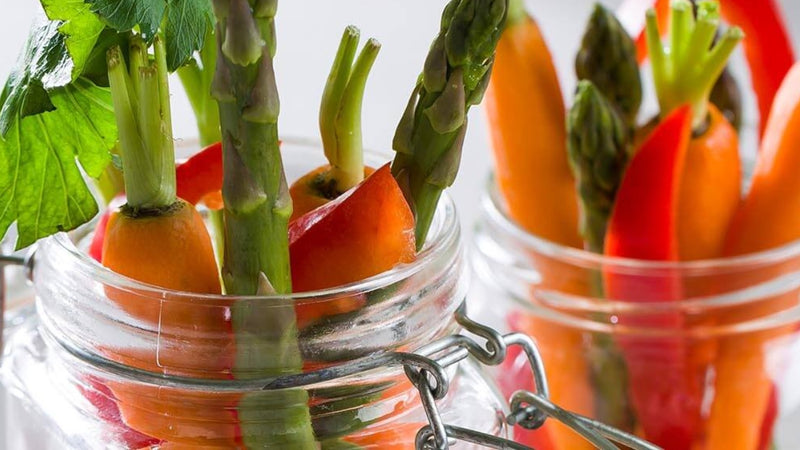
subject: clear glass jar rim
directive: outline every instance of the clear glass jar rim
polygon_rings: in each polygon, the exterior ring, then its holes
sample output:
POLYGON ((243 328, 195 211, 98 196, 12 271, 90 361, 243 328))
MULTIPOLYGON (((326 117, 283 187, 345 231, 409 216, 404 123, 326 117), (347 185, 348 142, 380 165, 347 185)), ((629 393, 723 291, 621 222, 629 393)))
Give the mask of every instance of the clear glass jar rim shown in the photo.
POLYGON ((712 259, 688 261, 658 261, 608 256, 556 243, 530 233, 511 219, 503 210, 501 196, 493 173, 486 182, 486 191, 482 198, 483 207, 491 220, 492 224, 530 249, 542 254, 576 265, 594 265, 611 266, 618 271, 667 270, 675 270, 689 272, 698 272, 746 266, 758 266, 782 262, 800 256, 800 239, 782 246, 763 251, 736 256, 712 259))
MULTIPOLYGON (((434 223, 425 245, 413 262, 400 265, 390 270, 364 280, 328 289, 279 295, 269 295, 235 296, 191 293, 167 289, 136 281, 105 268, 85 252, 78 249, 67 233, 59 233, 51 238, 59 248, 72 256, 81 270, 88 273, 104 284, 118 288, 135 290, 142 295, 155 298, 169 296, 171 300, 179 300, 183 297, 189 298, 193 301, 207 301, 211 302, 239 300, 269 300, 281 305, 290 300, 298 304, 310 304, 327 301, 331 298, 360 295, 408 279, 446 254, 445 250, 458 241, 459 229, 456 207, 451 197, 445 192, 442 196, 435 215, 434 223)), ((321 146, 316 141, 299 138, 282 139, 284 143, 302 146, 321 146)), ((390 160, 391 154, 387 152, 365 151, 365 159, 390 160)), ((93 229, 97 219, 83 226, 93 229)))

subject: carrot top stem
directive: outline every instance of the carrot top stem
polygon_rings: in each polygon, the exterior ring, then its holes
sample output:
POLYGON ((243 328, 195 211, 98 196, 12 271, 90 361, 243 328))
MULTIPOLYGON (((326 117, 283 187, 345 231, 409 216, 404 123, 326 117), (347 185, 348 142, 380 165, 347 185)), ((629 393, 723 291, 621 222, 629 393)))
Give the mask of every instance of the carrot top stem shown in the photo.
POLYGON ((176 184, 174 162, 174 147, 172 139, 168 84, 164 45, 161 37, 157 36, 154 42, 155 57, 152 61, 142 40, 137 37, 133 37, 130 49, 130 72, 126 66, 119 46, 112 47, 107 54, 109 80, 119 134, 119 148, 124 170, 124 180, 128 206, 134 210, 143 209, 162 209, 171 206, 176 200, 176 184))
POLYGON ((324 91, 320 110, 319 123, 325 154, 332 168, 331 174, 339 192, 344 192, 361 182, 364 178, 363 150, 361 121, 363 98, 367 79, 380 49, 380 42, 370 38, 353 64, 360 33, 356 27, 348 25, 343 36, 335 60, 324 91))
POLYGON ((509 0, 507 10, 506 27, 511 26, 524 20, 529 16, 525 8, 523 0, 509 0))
POLYGON ((646 32, 648 51, 650 55, 655 86, 661 111, 660 116, 664 118, 681 105, 688 103, 692 105, 693 121, 693 129, 700 129, 706 120, 708 101, 712 88, 725 67, 730 56, 739 42, 744 36, 742 31, 737 27, 730 28, 724 32, 716 44, 712 45, 720 23, 719 7, 716 1, 698 1, 697 16, 695 20, 693 13, 693 5, 687 0, 676 0, 671 6, 669 37, 667 47, 661 42, 655 10, 648 10, 646 21, 646 32))

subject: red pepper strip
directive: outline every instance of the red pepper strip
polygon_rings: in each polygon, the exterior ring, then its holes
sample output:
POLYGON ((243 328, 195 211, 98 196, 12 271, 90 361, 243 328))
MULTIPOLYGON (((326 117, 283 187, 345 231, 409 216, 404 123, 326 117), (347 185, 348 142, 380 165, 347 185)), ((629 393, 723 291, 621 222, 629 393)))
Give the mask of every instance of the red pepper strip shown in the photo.
POLYGON ((125 199, 124 195, 119 195, 112 200, 102 214, 96 226, 94 234, 89 249, 88 254, 94 259, 100 263, 102 260, 102 252, 105 239, 107 225, 111 215, 111 213, 124 203, 125 199))
MULTIPOLYGON (((678 261, 677 225, 676 221, 680 182, 692 127, 691 109, 685 105, 669 115, 644 142, 631 161, 620 186, 610 221, 605 246, 607 256, 664 261, 678 261)), ((662 332, 658 336, 643 336, 639 334, 620 334, 615 337, 627 363, 633 405, 646 439, 668 450, 692 448, 692 442, 699 428, 702 391, 691 376, 688 344, 668 331, 683 329, 685 320, 681 312, 621 313, 618 319, 621 326, 662 332)), ((659 303, 677 301, 683 297, 681 278, 672 270, 632 272, 621 272, 616 267, 608 266, 603 269, 608 297, 616 301, 643 303, 659 303)))
POLYGON ((779 408, 779 401, 776 387, 773 384, 764 418, 761 425, 760 435, 757 450, 769 450, 773 444, 773 431, 777 420, 779 408))
POLYGON ((763 135, 773 100, 784 78, 793 65, 795 58, 790 36, 785 25, 780 7, 775 0, 722 0, 721 14, 728 23, 739 26, 745 32, 744 50, 751 74, 752 86, 757 96, 760 115, 760 136, 763 135))
MULTIPOLYGON (((721 0, 721 12, 724 19, 731 25, 739 26, 745 34, 743 45, 751 76, 752 86, 758 101, 760 117, 760 136, 763 134, 773 100, 785 76, 795 61, 794 50, 778 3, 774 0, 721 0)), ((664 33, 668 32, 669 0, 626 0, 617 12, 630 34, 636 36, 638 60, 642 63, 647 57, 647 52, 644 28, 643 11, 654 5, 659 22, 659 29, 664 33), (634 18, 638 14, 642 19, 634 18)))
POLYGON ((222 189, 223 172, 221 143, 218 142, 210 145, 178 166, 176 170, 177 196, 194 205, 201 201, 204 196, 222 189))

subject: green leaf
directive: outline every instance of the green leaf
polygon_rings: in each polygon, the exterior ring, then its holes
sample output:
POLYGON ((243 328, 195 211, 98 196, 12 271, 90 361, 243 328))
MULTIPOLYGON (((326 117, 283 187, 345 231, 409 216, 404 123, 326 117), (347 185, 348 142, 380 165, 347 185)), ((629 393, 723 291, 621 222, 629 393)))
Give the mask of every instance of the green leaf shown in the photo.
POLYGON ((0 153, 3 157, 3 172, 0 176, 3 193, 0 197, 0 232, 4 233, 10 223, 16 219, 19 235, 16 248, 24 248, 41 238, 60 231, 70 230, 90 220, 97 212, 97 203, 86 185, 75 158, 79 159, 87 174, 97 177, 110 160, 109 150, 116 140, 116 131, 109 89, 97 87, 86 79, 78 79, 75 83, 52 91, 51 98, 56 110, 38 115, 16 119, 5 140, 0 142, 0 153))
POLYGON ((160 25, 166 9, 166 0, 87 0, 91 5, 91 9, 101 17, 110 26, 118 31, 128 31, 137 26, 145 39, 149 41, 154 37, 160 25))
POLYGON ((76 79, 81 74, 104 27, 102 23, 82 0, 40 0, 50 20, 37 23, 32 27, 26 45, 4 87, 4 93, 0 102, 0 135, 6 136, 15 118, 23 118, 55 109, 47 91, 67 85, 76 79))
POLYGON ((82 0, 40 0, 48 18, 53 21, 61 21, 58 29, 65 39, 66 48, 72 60, 71 81, 77 78, 81 73, 103 29, 104 25, 91 10, 89 5, 82 0))
POLYGON ((72 62, 67 52, 63 36, 58 31, 59 22, 48 21, 34 26, 31 31, 26 45, 4 87, 2 108, 0 108, 0 134, 5 137, 16 117, 22 118, 55 109, 47 92, 48 88, 63 86, 71 81, 72 62))
MULTIPOLYGON (((128 31, 138 27, 144 38, 149 41, 153 38, 162 24, 166 42, 168 68, 172 73, 185 63, 194 52, 202 48, 206 34, 210 31, 214 21, 213 9, 210 0, 87 0, 91 5, 91 10, 95 12, 113 28, 118 31, 128 31)), ((53 1, 78 1, 76 0, 49 0, 53 1)))
POLYGON ((165 30, 167 57, 167 63, 169 71, 175 71, 184 64, 194 52, 202 49, 207 33, 210 33, 214 22, 213 10, 210 0, 168 0, 165 30))

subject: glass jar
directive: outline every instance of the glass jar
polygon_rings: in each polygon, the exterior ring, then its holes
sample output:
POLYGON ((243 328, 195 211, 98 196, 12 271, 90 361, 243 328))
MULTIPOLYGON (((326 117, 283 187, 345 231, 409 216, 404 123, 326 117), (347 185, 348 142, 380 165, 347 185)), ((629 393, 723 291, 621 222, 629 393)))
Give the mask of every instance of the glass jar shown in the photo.
MULTIPOLYGON (((800 338, 800 242, 758 254, 720 260, 674 263, 610 258, 549 242, 525 232, 508 218, 495 183, 490 181, 470 249, 470 264, 474 277, 470 297, 470 310, 474 317, 500 330, 524 332, 532 336, 540 349, 550 382, 551 399, 563 407, 635 433, 667 449, 800 449, 800 338)), ((573 434, 555 424, 546 426, 521 438, 525 444, 559 450, 588 448, 573 434)), ((529 375, 516 369, 521 364, 511 356, 497 373, 502 390, 508 391, 530 384, 529 375)))
MULTIPOLYGON (((0 439, 9 449, 180 448, 308 448, 309 421, 313 431, 313 448, 412 448, 417 430, 428 423, 417 392, 399 366, 378 367, 331 376, 338 368, 396 351, 412 351, 459 330, 453 314, 465 298, 467 284, 455 208, 447 197, 442 198, 428 242, 416 261, 361 282, 329 290, 283 296, 235 297, 190 294, 165 290, 135 282, 105 269, 83 252, 91 238, 92 223, 72 233, 56 235, 41 242, 35 256, 33 275, 36 297, 35 309, 23 311, 7 331, 1 377, 7 390, 5 427, 0 439), (236 334, 232 333, 231 319, 238 316, 253 319, 238 322, 236 334)), ((446 423, 505 437, 509 433, 503 419, 508 407, 484 372, 471 358, 447 369, 450 380, 448 395, 437 403, 446 423)), ((317 146, 285 141, 282 148, 289 181, 324 163, 323 152, 317 146)), ((367 162, 375 166, 386 160, 386 155, 368 154, 367 162)))

